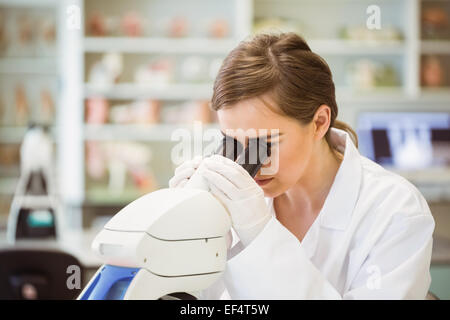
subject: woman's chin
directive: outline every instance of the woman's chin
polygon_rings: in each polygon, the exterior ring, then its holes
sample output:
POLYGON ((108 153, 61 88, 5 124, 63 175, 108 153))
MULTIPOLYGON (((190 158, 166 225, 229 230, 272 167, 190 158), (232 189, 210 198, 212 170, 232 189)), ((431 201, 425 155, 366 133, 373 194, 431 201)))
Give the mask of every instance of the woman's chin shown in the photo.
POLYGON ((264 192, 264 196, 272 198, 277 196, 279 194, 277 186, 275 179, 274 179, 265 185, 260 186, 261 188, 264 192))

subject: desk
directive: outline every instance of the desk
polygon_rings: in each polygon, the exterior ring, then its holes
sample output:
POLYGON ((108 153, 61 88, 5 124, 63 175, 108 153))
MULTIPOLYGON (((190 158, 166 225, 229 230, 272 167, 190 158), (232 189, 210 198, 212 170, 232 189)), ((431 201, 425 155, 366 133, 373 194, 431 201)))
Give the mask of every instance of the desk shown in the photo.
POLYGON ((101 230, 95 229, 97 230, 78 231, 72 230, 68 230, 62 233, 62 236, 60 240, 21 240, 12 245, 6 241, 6 232, 4 231, 0 232, 0 248, 23 248, 40 249, 38 248, 47 249, 58 249, 73 255, 77 258, 84 267, 89 268, 97 268, 102 264, 101 261, 94 253, 91 249, 91 244, 97 233, 101 230))
POLYGON ((78 259, 81 264, 84 271, 82 279, 82 287, 84 287, 102 264, 102 262, 91 249, 91 244, 99 230, 98 228, 94 230, 80 231, 72 230, 68 230, 63 233, 61 238, 59 241, 53 240, 21 240, 12 245, 6 241, 6 231, 0 231, 0 249, 9 248, 18 248, 60 250, 69 253, 78 259))

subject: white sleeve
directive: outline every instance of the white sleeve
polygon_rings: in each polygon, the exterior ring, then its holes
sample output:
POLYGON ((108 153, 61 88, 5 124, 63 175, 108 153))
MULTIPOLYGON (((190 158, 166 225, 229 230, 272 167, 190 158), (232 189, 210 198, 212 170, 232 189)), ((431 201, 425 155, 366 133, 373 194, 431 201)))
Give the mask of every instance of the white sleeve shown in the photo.
POLYGON ((430 267, 432 248, 432 236, 434 229, 434 221, 430 213, 426 215, 416 215, 408 217, 400 216, 394 216, 386 230, 371 250, 358 272, 349 289, 344 295, 344 299, 425 299, 431 282, 430 267))
POLYGON ((224 276, 224 282, 231 299, 369 299, 424 298, 430 282, 429 269, 431 254, 432 233, 434 228, 434 222, 431 215, 421 215, 391 224, 389 229, 384 232, 380 242, 373 247, 370 254, 347 292, 341 293, 325 278, 309 259, 297 238, 273 216, 261 233, 253 241, 250 245, 228 260, 224 276), (381 271, 379 275, 380 287, 368 285, 374 275, 364 269, 371 265, 378 266, 381 271))

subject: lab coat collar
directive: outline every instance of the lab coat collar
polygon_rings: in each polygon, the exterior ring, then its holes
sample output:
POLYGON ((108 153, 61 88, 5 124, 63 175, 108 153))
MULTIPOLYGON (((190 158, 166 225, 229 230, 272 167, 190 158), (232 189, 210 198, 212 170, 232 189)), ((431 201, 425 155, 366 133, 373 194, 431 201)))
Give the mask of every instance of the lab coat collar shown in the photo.
MULTIPOLYGON (((359 193, 362 176, 362 169, 360 159, 360 154, 349 135, 346 131, 332 127, 330 130, 330 139, 332 144, 339 152, 343 153, 344 156, 323 206, 317 218, 317 222, 321 227, 339 230, 345 230, 351 218, 359 193)), ((266 198, 266 201, 271 210, 272 217, 276 218, 276 215, 273 204, 273 198, 266 198)), ((311 228, 305 237, 313 237, 310 232, 318 232, 318 230, 310 230, 315 228, 311 228)))
POLYGON ((360 159, 360 154, 349 135, 346 131, 332 127, 330 130, 330 139, 333 146, 340 152, 344 154, 343 158, 327 197, 319 214, 320 224, 322 227, 340 230, 345 230, 351 218, 359 193, 362 176, 362 169, 360 159))

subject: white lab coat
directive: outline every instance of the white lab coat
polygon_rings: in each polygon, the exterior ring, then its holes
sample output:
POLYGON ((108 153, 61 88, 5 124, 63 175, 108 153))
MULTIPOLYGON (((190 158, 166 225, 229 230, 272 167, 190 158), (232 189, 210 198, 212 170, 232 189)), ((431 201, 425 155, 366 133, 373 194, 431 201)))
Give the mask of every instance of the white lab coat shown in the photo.
POLYGON ((321 211, 301 242, 277 220, 271 198, 265 198, 272 211, 272 218, 256 238, 245 249, 239 240, 229 251, 226 269, 222 278, 209 288, 201 292, 200 299, 424 299, 431 283, 430 267, 434 221, 426 201, 416 187, 402 177, 387 170, 360 154, 347 133, 341 129, 331 128, 331 142, 345 155, 321 211))

